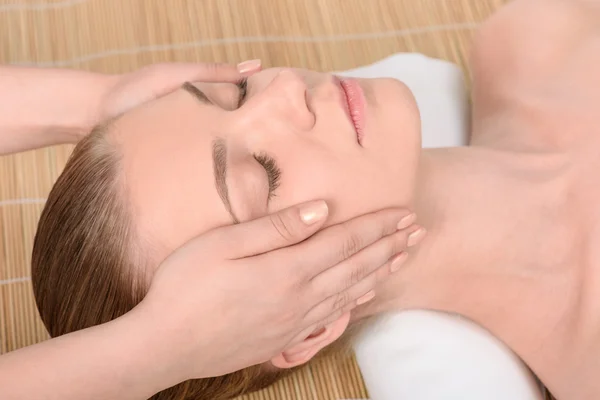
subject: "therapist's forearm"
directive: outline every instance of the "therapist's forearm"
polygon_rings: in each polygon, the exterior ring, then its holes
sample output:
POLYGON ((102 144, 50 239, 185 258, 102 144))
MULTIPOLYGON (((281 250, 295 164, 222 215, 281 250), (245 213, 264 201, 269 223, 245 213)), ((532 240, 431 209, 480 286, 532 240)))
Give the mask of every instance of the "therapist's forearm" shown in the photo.
POLYGON ((129 399, 136 400, 148 398, 157 392, 178 383, 183 377, 178 376, 173 369, 176 352, 173 348, 175 343, 160 343, 153 327, 132 314, 103 325, 80 331, 28 347, 0 356, 0 397, 4 400, 34 399, 39 400, 82 400, 129 399))
POLYGON ((56 144, 75 143, 89 131, 97 121, 97 114, 108 79, 107 75, 71 70, 10 67, 12 66, 0 66, 0 154, 4 154, 33 149, 56 144))

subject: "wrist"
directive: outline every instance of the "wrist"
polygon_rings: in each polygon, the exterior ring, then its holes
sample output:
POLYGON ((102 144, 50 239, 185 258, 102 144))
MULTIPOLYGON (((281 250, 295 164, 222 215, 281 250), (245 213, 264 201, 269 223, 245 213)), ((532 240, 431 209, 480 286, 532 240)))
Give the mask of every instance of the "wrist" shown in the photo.
POLYGON ((209 348, 200 352, 198 344, 202 342, 202 338, 194 336, 193 343, 189 340, 189 330, 178 321, 174 321, 169 318, 174 314, 163 309, 157 310, 156 306, 144 299, 139 305, 121 318, 122 330, 129 332, 130 337, 135 338, 135 353, 139 352, 144 364, 147 368, 147 378, 154 382, 158 391, 190 379, 207 377, 212 376, 208 368, 202 368, 209 360, 209 348), (202 354, 202 358, 194 357, 193 354, 202 354))
POLYGON ((131 366, 130 371, 137 371, 140 375, 139 380, 146 382, 151 382, 153 393, 166 389, 187 379, 178 368, 178 356, 176 339, 166 333, 163 322, 154 318, 151 311, 141 304, 118 319, 111 322, 117 325, 114 330, 120 337, 119 342, 123 347, 123 351, 129 354, 128 359, 135 360, 135 365, 131 366))
POLYGON ((63 82, 66 87, 63 89, 62 102, 58 102, 53 110, 55 118, 49 118, 43 121, 48 133, 67 143, 76 143, 89 134, 91 130, 103 120, 102 109, 103 101, 113 81, 112 76, 103 74, 75 71, 65 71, 62 79, 57 80, 63 82))
POLYGON ((26 68, 10 67, 0 67, 0 85, 3 89, 0 95, 0 108, 4 111, 0 117, 0 153, 27 150, 56 144, 75 143, 87 134, 101 120, 100 107, 112 80, 112 76, 95 73, 72 70, 26 68))

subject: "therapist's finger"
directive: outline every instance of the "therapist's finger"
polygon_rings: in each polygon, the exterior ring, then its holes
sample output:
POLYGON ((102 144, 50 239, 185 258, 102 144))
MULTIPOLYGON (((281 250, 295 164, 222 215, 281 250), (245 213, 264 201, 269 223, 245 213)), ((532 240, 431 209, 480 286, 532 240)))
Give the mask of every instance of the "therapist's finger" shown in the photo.
POLYGON ((235 82, 241 78, 245 77, 257 72, 261 69, 261 61, 257 59, 242 62, 235 66, 230 64, 218 63, 212 63, 196 64, 196 71, 193 70, 193 64, 190 65, 190 72, 194 78, 190 79, 190 81, 217 82, 235 82))
POLYGON ((351 311, 355 308, 372 300, 377 294, 377 285, 389 276, 393 268, 400 268, 409 255, 405 252, 400 252, 391 258, 384 264, 354 285, 346 290, 329 297, 311 309, 304 317, 304 323, 314 329, 318 329, 334 321, 344 314, 351 311))
POLYGON ((260 60, 249 60, 236 65, 221 63, 161 63, 151 65, 139 71, 142 76, 146 78, 152 77, 153 79, 162 83, 164 91, 168 92, 180 86, 184 82, 236 82, 262 69, 260 60))
POLYGON ((398 261, 401 263, 407 258, 407 253, 399 253, 377 270, 368 276, 359 283, 351 288, 345 293, 329 298, 312 309, 305 316, 303 322, 304 329, 290 342, 293 344, 301 342, 314 332, 323 328, 353 311, 357 307, 370 301, 376 297, 377 293, 375 288, 379 282, 389 275, 392 264, 398 261))
MULTIPOLYGON (((247 222, 223 228, 214 233, 223 236, 216 241, 222 243, 225 256, 231 259, 245 258, 279 249, 296 244, 308 238, 320 229, 328 216, 329 211, 326 201, 317 200, 290 207, 272 214, 247 222)), ((278 258, 279 263, 289 263, 295 260, 278 258)))
MULTIPOLYGON (((395 256, 404 252, 407 248, 408 236, 422 229, 418 225, 413 225, 408 228, 398 231, 379 240, 331 268, 326 270, 312 279, 309 290, 308 295, 313 297, 316 305, 323 299, 331 299, 331 310, 338 309, 344 304, 357 299, 361 295, 373 288, 375 281, 370 285, 362 281, 395 256), (367 289, 362 293, 357 293, 359 296, 353 296, 354 293, 347 290, 361 285, 367 289)), ((394 269, 399 265, 395 264, 394 269)))
MULTIPOLYGON (((332 291, 333 294, 308 311, 304 318, 304 323, 311 329, 318 329, 338 319, 342 315, 371 300, 376 296, 376 287, 391 274, 401 269, 408 257, 408 253, 404 249, 418 245, 425 235, 425 230, 417 225, 412 226, 397 234, 389 236, 379 241, 374 245, 362 251, 359 256, 366 255, 367 249, 380 253, 382 257, 390 253, 394 254, 381 266, 362 278, 357 278, 357 283, 344 290, 332 291)), ((323 295, 317 292, 316 299, 323 295)), ((340 265, 341 271, 346 266, 340 265)), ((328 283, 323 280, 326 288, 328 283)))
MULTIPOLYGON (((315 277, 328 270, 337 266, 345 260, 381 239, 395 232, 399 229, 404 229, 412 224, 417 217, 408 210, 400 209, 387 209, 358 217, 340 224, 329 227, 319 232, 298 245, 263 255, 262 263, 266 265, 278 265, 287 276, 296 276, 308 286, 315 277), (287 264, 281 264, 281 260, 287 260, 287 264)), ((364 257, 362 260, 364 264, 376 268, 382 264, 381 257, 374 253, 368 253, 372 258, 364 257)))
POLYGON ((151 81, 151 87, 154 98, 158 98, 171 92, 179 88, 185 82, 237 82, 246 77, 260 70, 260 60, 254 60, 241 63, 237 66, 223 63, 168 63, 154 64, 137 71, 135 76, 138 82, 148 89, 151 81))

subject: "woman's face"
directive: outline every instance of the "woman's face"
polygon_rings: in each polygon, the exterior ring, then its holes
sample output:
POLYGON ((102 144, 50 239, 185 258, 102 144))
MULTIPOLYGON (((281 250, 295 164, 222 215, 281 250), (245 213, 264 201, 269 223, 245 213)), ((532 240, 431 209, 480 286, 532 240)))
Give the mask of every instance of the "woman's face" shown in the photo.
POLYGON ((138 232, 143 240, 151 245, 161 259, 186 241, 212 228, 253 219, 304 201, 322 199, 328 201, 330 212, 328 225, 390 206, 411 206, 420 146, 420 118, 414 99, 406 86, 393 79, 372 79, 341 82, 335 76, 303 70, 268 69, 249 78, 245 97, 239 105, 240 91, 238 85, 198 83, 151 102, 124 115, 111 126, 111 134, 123 152, 124 182, 138 232))

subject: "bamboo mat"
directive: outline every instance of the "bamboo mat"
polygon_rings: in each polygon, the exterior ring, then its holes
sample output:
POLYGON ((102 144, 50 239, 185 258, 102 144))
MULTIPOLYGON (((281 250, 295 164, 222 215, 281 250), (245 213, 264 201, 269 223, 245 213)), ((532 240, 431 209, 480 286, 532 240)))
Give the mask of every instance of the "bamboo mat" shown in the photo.
MULTIPOLYGON (((466 69, 470 40, 478 24, 508 0, 70 0, 0 0, 0 63, 75 68, 113 73, 126 72, 150 63, 169 61, 215 61, 236 63, 246 59, 261 58, 264 66, 291 66, 322 70, 343 70, 373 62, 396 52, 419 52, 454 62, 466 69)), ((72 147, 61 146, 0 158, 0 354, 46 339, 47 335, 38 318, 30 287, 30 254, 36 223, 46 196, 65 163, 72 147)), ((367 394, 355 361, 351 358, 332 357, 309 365, 290 378, 262 392, 246 397, 253 400, 325 400, 367 398, 367 394)))

